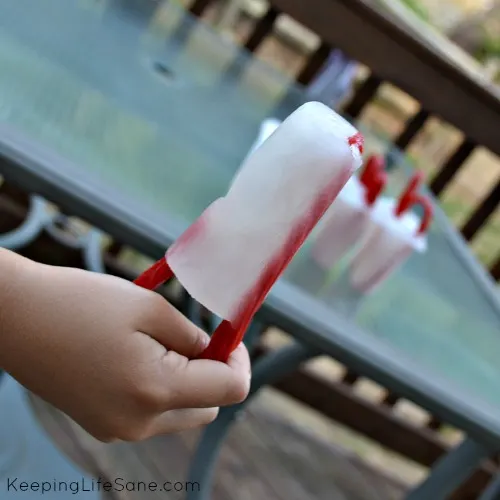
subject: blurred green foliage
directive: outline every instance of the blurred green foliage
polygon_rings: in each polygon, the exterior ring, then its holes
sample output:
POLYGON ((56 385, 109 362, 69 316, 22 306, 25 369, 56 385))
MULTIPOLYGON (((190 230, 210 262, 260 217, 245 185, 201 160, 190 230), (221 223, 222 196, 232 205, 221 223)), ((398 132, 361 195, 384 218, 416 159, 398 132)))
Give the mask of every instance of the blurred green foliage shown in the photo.
POLYGON ((430 17, 429 13, 425 7, 423 6, 419 0, 399 0, 403 3, 417 15, 422 19, 426 21, 430 21, 430 17))
POLYGON ((485 32, 485 34, 482 45, 478 52, 477 57, 481 60, 486 60, 490 58, 500 58, 500 35, 496 36, 492 35, 491 33, 485 32))

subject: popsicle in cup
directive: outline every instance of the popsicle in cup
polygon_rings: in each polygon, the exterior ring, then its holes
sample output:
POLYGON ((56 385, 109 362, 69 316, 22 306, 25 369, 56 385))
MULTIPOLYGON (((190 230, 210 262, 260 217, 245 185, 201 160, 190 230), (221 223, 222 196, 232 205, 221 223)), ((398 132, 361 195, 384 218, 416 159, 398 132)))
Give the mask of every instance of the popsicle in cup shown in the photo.
POLYGON ((432 217, 432 206, 429 200, 417 192, 418 187, 421 181, 421 174, 416 174, 412 179, 403 195, 399 201, 387 198, 383 198, 378 201, 372 215, 372 219, 367 235, 358 251, 349 266, 350 283, 353 289, 363 294, 367 294, 373 291, 390 275, 397 269, 415 252, 425 252, 427 245, 426 233, 432 217), (422 205, 424 214, 421 219, 409 209, 416 204, 422 205))
POLYGON ((361 165, 363 139, 355 128, 329 108, 319 103, 311 102, 302 106, 285 120, 269 138, 247 158, 233 180, 226 195, 214 201, 166 252, 166 256, 136 280, 137 285, 153 289, 174 275, 192 297, 209 310, 223 319, 202 357, 225 361, 240 342, 253 316, 264 300, 268 292, 318 221, 326 211, 355 170, 361 165))

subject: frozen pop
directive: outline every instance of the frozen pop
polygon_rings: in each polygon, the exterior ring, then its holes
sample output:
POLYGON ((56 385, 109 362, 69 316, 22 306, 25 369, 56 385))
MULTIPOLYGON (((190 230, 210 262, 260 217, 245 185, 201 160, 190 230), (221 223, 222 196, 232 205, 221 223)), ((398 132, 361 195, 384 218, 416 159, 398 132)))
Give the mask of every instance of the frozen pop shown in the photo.
POLYGON ((414 251, 425 252, 427 243, 426 233, 432 217, 432 206, 429 200, 417 192, 421 179, 421 174, 416 174, 411 180, 399 202, 393 199, 383 198, 379 200, 373 213, 373 222, 370 226, 369 233, 363 243, 361 248, 354 258, 350 265, 350 281, 353 288, 363 293, 371 292, 405 261, 414 251), (421 204, 424 210, 422 219, 408 210, 415 204, 421 204))
POLYGON ((373 156, 368 159, 360 179, 353 177, 349 180, 323 218, 319 226, 319 231, 312 249, 312 257, 319 266, 325 270, 329 270, 350 250, 357 244, 365 233, 370 222, 370 212, 377 198, 384 188, 387 180, 384 170, 384 159, 378 156, 373 156))
POLYGON ((311 102, 302 106, 285 120, 279 127, 242 165, 225 196, 214 201, 168 250, 165 256, 135 282, 142 287, 154 288, 174 275, 195 300, 223 319, 202 357, 225 361, 240 342, 248 325, 272 286, 315 225, 361 162, 363 139, 355 128, 329 108, 319 103, 311 102))
POLYGON ((261 123, 257 137, 252 145, 248 154, 247 158, 252 155, 255 151, 279 126, 281 122, 277 119, 273 118, 268 118, 261 123))

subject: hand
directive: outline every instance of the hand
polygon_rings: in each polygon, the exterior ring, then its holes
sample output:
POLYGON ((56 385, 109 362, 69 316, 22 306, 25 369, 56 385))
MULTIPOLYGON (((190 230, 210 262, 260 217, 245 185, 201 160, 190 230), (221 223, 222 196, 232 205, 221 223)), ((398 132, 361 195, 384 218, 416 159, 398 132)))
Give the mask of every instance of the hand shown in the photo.
POLYGON ((208 336, 189 321, 158 294, 142 289, 125 280, 74 269, 45 266, 2 251, 0 255, 0 273, 6 268, 0 289, 0 365, 23 385, 66 413, 96 438, 107 442, 119 439, 132 441, 203 425, 215 419, 219 406, 239 403, 247 396, 250 380, 250 364, 246 348, 241 344, 226 364, 208 360, 189 360, 202 352, 208 341, 208 336))

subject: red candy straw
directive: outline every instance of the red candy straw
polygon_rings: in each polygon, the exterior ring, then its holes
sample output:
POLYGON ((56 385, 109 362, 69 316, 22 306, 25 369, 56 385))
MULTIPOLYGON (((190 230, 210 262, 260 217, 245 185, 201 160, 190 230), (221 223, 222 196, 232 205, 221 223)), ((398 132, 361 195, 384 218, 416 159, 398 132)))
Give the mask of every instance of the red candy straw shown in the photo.
POLYGON ((418 190, 423 180, 423 174, 420 172, 416 172, 410 180, 397 205, 395 211, 396 217, 399 217, 409 210, 413 206, 418 204, 422 206, 424 210, 424 212, 418 234, 422 234, 426 232, 431 222, 433 214, 433 208, 432 204, 428 198, 418 193, 418 190))

